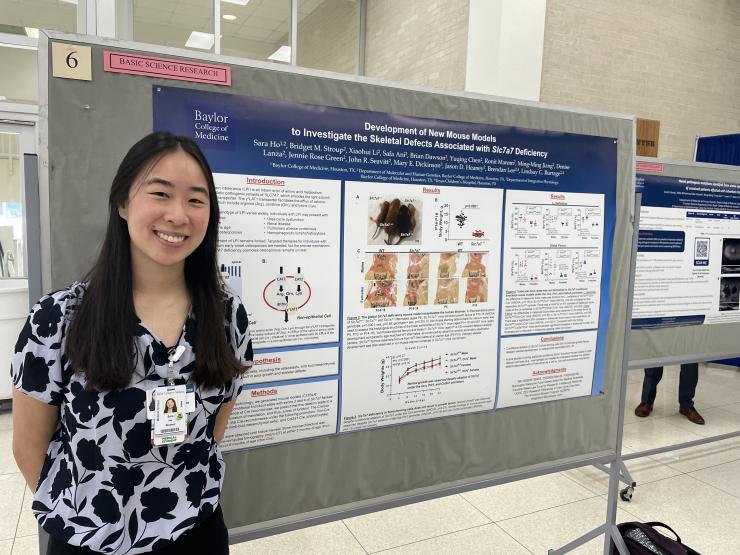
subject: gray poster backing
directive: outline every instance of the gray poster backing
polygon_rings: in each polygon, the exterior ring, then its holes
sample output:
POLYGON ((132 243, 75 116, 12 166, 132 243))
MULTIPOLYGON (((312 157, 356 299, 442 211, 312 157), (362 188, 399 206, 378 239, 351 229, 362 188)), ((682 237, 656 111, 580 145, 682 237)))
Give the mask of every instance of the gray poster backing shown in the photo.
POLYGON ((603 395, 518 407, 309 440, 226 454, 227 471, 221 500, 233 541, 237 541, 445 494, 615 459, 616 446, 632 240, 634 181, 634 117, 532 103, 459 92, 448 92, 369 79, 104 39, 49 32, 40 37, 40 153, 42 212, 50 214, 41 236, 45 290, 63 286, 78 278, 94 259, 105 224, 108 188, 118 162, 130 145, 152 129, 152 86, 158 84, 291 101, 417 116, 614 137, 618 139, 617 216, 611 268, 610 313, 603 395), (234 83, 231 88, 102 72, 104 49, 195 60, 232 65, 234 83), (92 46, 93 82, 79 81, 51 77, 50 40, 92 46))

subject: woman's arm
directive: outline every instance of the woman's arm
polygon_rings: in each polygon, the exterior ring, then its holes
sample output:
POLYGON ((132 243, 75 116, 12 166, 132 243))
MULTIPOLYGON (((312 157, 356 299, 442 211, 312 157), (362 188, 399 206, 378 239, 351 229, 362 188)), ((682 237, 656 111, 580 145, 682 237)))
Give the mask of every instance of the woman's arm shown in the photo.
POLYGON ((13 394, 13 439, 12 446, 15 460, 30 490, 35 493, 42 467, 49 444, 58 424, 59 416, 59 407, 42 402, 14 389, 13 394))
POLYGON ((229 418, 237 399, 235 398, 223 404, 222 404, 216 416, 216 420, 214 430, 214 437, 217 443, 220 444, 225 433, 229 418))

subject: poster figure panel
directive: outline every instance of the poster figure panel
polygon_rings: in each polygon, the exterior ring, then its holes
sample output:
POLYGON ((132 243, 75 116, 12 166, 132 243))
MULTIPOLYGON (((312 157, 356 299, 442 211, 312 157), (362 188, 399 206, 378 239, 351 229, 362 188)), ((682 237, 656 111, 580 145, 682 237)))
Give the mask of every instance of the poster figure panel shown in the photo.
POLYGON ((502 327, 497 408, 587 395, 591 394, 597 361, 597 333, 600 317, 600 304, 603 288, 605 205, 605 195, 556 191, 507 191, 503 245, 502 294, 502 327))
POLYGON ((367 245, 397 245, 403 242, 408 245, 420 245, 422 240, 421 234, 422 226, 416 224, 421 222, 423 218, 423 206, 421 197, 398 198, 392 195, 385 198, 371 195, 369 202, 369 216, 367 245))
POLYGON ((263 386, 245 387, 239 395, 235 404, 226 433, 219 447, 224 452, 239 449, 262 446, 335 433, 338 407, 338 390, 336 378, 263 386))
POLYGON ((504 240, 503 272, 502 335, 590 329, 598 327, 602 279, 604 233, 604 195, 599 194, 537 191, 509 191, 507 195, 504 240))
POLYGON ((498 408, 590 395, 596 347, 596 329, 591 331, 531 336, 518 336, 502 338, 501 345, 501 365, 499 389, 498 408))
POLYGON ((643 193, 636 265, 632 328, 637 329, 709 324, 740 321, 740 184, 646 174, 638 174, 637 183, 639 191, 643 193))
POLYGON ((503 190, 487 188, 438 187, 428 194, 423 185, 347 182, 345 186, 344 263, 344 346, 342 358, 342 404, 341 431, 348 431, 453 414, 492 409, 496 377, 497 303, 488 303, 488 294, 497 299, 498 269, 488 261, 499 259, 503 190), (449 219, 449 204, 463 205, 474 195, 477 206, 486 207, 484 216, 478 224, 479 236, 449 238, 449 227, 457 224, 449 219), (402 225, 395 231, 379 224, 397 222, 393 214, 403 206, 413 205, 415 221, 406 237, 397 237, 407 228, 402 225), (397 238, 392 241, 376 241, 380 234, 397 238))
POLYGON ((219 258, 223 272, 229 275, 228 285, 240 292, 248 312, 250 328, 255 348, 336 342, 339 334, 339 278, 341 189, 338 181, 292 178, 278 179, 236 174, 214 174, 222 215, 220 233, 219 258), (333 281, 325 276, 338 276, 333 281))
POLYGON ((251 385, 273 382, 280 380, 293 380, 333 375, 337 375, 339 371, 339 347, 322 347, 320 348, 285 349, 265 352, 259 352, 254 355, 253 366, 244 378, 244 384, 251 385))

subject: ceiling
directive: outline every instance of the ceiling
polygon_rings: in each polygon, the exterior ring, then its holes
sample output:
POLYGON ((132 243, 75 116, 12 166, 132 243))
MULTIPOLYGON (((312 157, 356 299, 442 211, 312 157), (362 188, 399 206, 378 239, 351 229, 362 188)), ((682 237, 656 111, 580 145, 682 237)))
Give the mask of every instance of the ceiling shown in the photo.
MULTIPOLYGON (((282 45, 288 43, 290 24, 291 0, 249 0, 244 6, 229 2, 221 1, 221 15, 233 15, 236 19, 232 21, 221 19, 222 54, 265 58, 282 45)), ((213 33, 213 0, 131 0, 133 9, 134 40, 143 42, 183 48, 192 31, 213 33)), ((77 7, 73 0, 0 0, 0 32, 25 34, 24 27, 45 28, 76 33, 77 7)), ((299 22, 325 2, 353 2, 357 0, 298 0, 298 16, 299 22)))

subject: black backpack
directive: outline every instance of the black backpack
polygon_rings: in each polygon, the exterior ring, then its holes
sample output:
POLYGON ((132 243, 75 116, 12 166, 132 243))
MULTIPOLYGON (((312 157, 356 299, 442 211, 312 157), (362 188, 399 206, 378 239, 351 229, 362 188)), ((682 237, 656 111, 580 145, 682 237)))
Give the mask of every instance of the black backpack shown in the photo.
MULTIPOLYGON (((650 522, 646 523, 634 522, 625 522, 617 526, 630 555, 700 555, 697 551, 683 544, 679 536, 672 528, 661 522, 650 522), (659 532, 654 527, 663 527, 670 531, 677 539, 673 539, 659 532)), ((613 545, 612 555, 619 555, 618 549, 613 545)))

